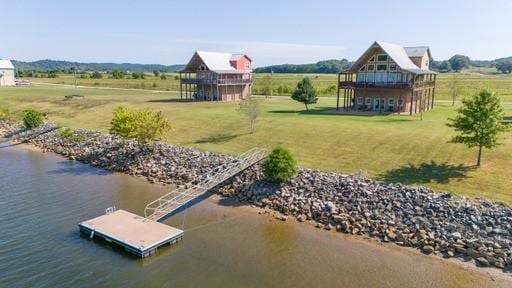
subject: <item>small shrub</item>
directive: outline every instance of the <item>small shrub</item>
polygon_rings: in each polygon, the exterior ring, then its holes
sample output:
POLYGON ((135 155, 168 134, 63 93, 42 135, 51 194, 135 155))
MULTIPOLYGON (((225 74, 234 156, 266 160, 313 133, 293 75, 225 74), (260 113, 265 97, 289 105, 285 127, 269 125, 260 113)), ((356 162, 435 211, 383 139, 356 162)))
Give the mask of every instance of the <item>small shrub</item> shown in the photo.
POLYGON ((90 76, 91 79, 102 79, 103 77, 103 76, 100 72, 96 71, 94 71, 90 76))
POLYGON ((277 182, 283 182, 287 181, 291 179, 296 175, 297 171, 297 165, 296 161, 290 151, 282 147, 278 147, 272 151, 272 152, 264 162, 263 165, 263 170, 265 177, 272 181, 277 182))
POLYGON ((152 83, 152 88, 154 88, 158 87, 157 83, 155 82, 152 83))
POLYGON ((10 111, 9 113, 8 109, 0 107, 0 119, 9 119, 10 117, 10 111))
POLYGON ((161 74, 160 77, 161 80, 166 80, 167 78, 168 77, 164 74, 161 74))
POLYGON ((59 129, 57 136, 64 139, 72 139, 73 137, 73 130, 71 128, 67 127, 59 129))
POLYGON ((43 116, 38 112, 34 110, 29 110, 25 112, 23 119, 24 126, 28 129, 33 129, 39 126, 43 123, 43 116))
POLYGON ((133 139, 141 143, 145 143, 149 141, 158 140, 164 137, 167 132, 171 129, 171 124, 166 120, 161 112, 153 112, 148 109, 140 110, 135 110, 124 107, 119 107, 114 110, 114 115, 111 124, 110 133, 126 139, 133 139))

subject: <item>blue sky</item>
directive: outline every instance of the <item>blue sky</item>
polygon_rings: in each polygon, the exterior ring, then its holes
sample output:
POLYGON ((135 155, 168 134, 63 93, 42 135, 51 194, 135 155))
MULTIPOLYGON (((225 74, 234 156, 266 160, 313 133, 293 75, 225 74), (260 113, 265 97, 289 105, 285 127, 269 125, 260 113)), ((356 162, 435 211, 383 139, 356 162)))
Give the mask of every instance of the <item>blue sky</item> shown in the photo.
POLYGON ((354 60, 375 40, 408 45, 427 45, 431 48, 434 59, 445 59, 457 53, 467 55, 474 59, 492 59, 512 55, 512 23, 510 17, 512 10, 512 1, 502 0, 478 1, 474 0, 386 1, 382 0, 370 1, 303 1, 299 0, 209 1, 180 1, 146 0, 142 1, 92 0, 73 1, 57 0, 0 0, 0 20, 4 29, 0 35, 0 58, 25 60, 51 59, 96 62, 120 62, 174 64, 186 62, 194 50, 204 50, 248 53, 253 58, 256 66, 287 63, 309 63, 332 58, 354 60))

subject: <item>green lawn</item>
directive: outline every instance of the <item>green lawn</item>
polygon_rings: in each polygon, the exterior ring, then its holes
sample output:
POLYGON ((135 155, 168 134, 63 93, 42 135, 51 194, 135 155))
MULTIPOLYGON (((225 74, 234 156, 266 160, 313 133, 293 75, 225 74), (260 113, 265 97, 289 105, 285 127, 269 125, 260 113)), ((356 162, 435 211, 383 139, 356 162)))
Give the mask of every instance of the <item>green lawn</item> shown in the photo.
MULTIPOLYGON (((166 91, 180 91, 179 81, 175 78, 177 74, 166 74, 168 79, 162 80, 152 74, 147 74, 145 79, 110 79, 106 78, 100 79, 77 79, 77 85, 85 86, 106 87, 112 87, 132 89, 163 90, 166 91)), ((473 93, 474 91, 483 86, 490 86, 507 102, 512 102, 512 75, 492 74, 475 69, 459 75, 460 79, 461 95, 473 93)), ((289 95, 298 82, 304 77, 310 77, 315 87, 319 92, 321 96, 336 96, 336 90, 334 87, 336 86, 337 75, 333 74, 272 74, 273 95, 289 95)), ((451 99, 450 83, 453 77, 453 73, 438 74, 437 81, 436 99, 447 100, 451 99)), ((74 85, 75 81, 73 75, 65 74, 59 74, 59 78, 29 78, 34 82, 41 82, 59 84, 67 84, 74 85)), ((263 77, 267 74, 254 74, 254 83, 253 90, 254 94, 261 94, 262 89, 263 77)))
MULTIPOLYGON (((454 107, 439 105, 434 111, 425 113, 422 121, 416 116, 346 116, 329 114, 325 111, 335 106, 335 98, 321 98, 311 111, 304 113, 304 107, 286 97, 274 97, 263 101, 264 112, 257 124, 257 133, 249 134, 249 122, 237 109, 239 104, 208 102, 186 103, 178 101, 178 92, 133 91, 106 89, 35 86, 28 87, 6 87, 0 89, 0 105, 19 115, 26 109, 34 109, 47 113, 49 120, 74 128, 86 128, 107 131, 113 109, 119 105, 160 110, 171 120, 174 128, 167 141, 171 143, 196 147, 205 150, 236 154, 255 146, 271 149, 279 145, 290 148, 297 157, 301 165, 326 171, 363 173, 378 179, 416 185, 424 185, 436 189, 473 196, 481 196, 512 204, 512 133, 507 134, 501 146, 493 151, 484 151, 482 168, 476 169, 472 166, 475 162, 476 150, 448 142, 453 133, 445 124, 448 118, 454 115, 454 107), (64 95, 79 94, 86 96, 83 100, 64 100, 64 95)), ((512 106, 507 106, 507 115, 512 116, 512 106)))

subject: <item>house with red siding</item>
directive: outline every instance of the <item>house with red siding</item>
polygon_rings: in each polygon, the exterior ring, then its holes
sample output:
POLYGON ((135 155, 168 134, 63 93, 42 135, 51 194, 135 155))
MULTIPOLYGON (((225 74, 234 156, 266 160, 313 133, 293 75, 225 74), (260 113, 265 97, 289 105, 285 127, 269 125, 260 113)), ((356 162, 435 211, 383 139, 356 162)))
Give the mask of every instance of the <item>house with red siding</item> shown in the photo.
POLYGON ((236 54, 212 52, 196 51, 191 58, 183 70, 179 72, 180 78, 180 94, 182 99, 204 101, 235 101, 247 98, 251 95, 252 83, 252 59, 244 54, 236 54))

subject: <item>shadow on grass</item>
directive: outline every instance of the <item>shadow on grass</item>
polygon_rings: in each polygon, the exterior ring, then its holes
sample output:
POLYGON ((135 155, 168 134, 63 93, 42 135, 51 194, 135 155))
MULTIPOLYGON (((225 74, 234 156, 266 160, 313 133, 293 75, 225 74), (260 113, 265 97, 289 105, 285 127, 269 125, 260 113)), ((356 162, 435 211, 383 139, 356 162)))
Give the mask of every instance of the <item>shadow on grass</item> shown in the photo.
MULTIPOLYGON (((355 111, 353 112, 343 112, 340 108, 340 112, 338 112, 332 107, 322 107, 320 108, 311 108, 308 110, 303 110, 299 111, 293 110, 272 110, 268 113, 281 114, 286 114, 309 115, 315 115, 336 116, 340 117, 347 116, 370 117, 380 116, 384 116, 395 115, 389 112, 375 113, 367 113, 355 111)), ((410 121, 410 119, 393 119, 395 118, 389 120, 398 121, 410 121)))
POLYGON ((170 99, 155 99, 146 101, 146 102, 153 103, 189 103, 198 102, 193 100, 188 99, 172 98, 170 99))
POLYGON ((413 184, 424 184, 433 182, 443 184, 449 183, 452 179, 459 181, 464 178, 468 178, 467 173, 475 168, 475 166, 455 165, 449 164, 445 162, 443 163, 439 163, 432 161, 429 163, 422 163, 418 165, 410 163, 399 168, 390 170, 380 175, 379 174, 379 179, 387 182, 396 183, 396 182, 408 185, 413 184))
POLYGON ((204 143, 218 144, 225 143, 240 136, 247 134, 247 133, 243 134, 234 134, 230 135, 226 134, 215 135, 199 139, 193 142, 196 144, 206 144, 204 143))

